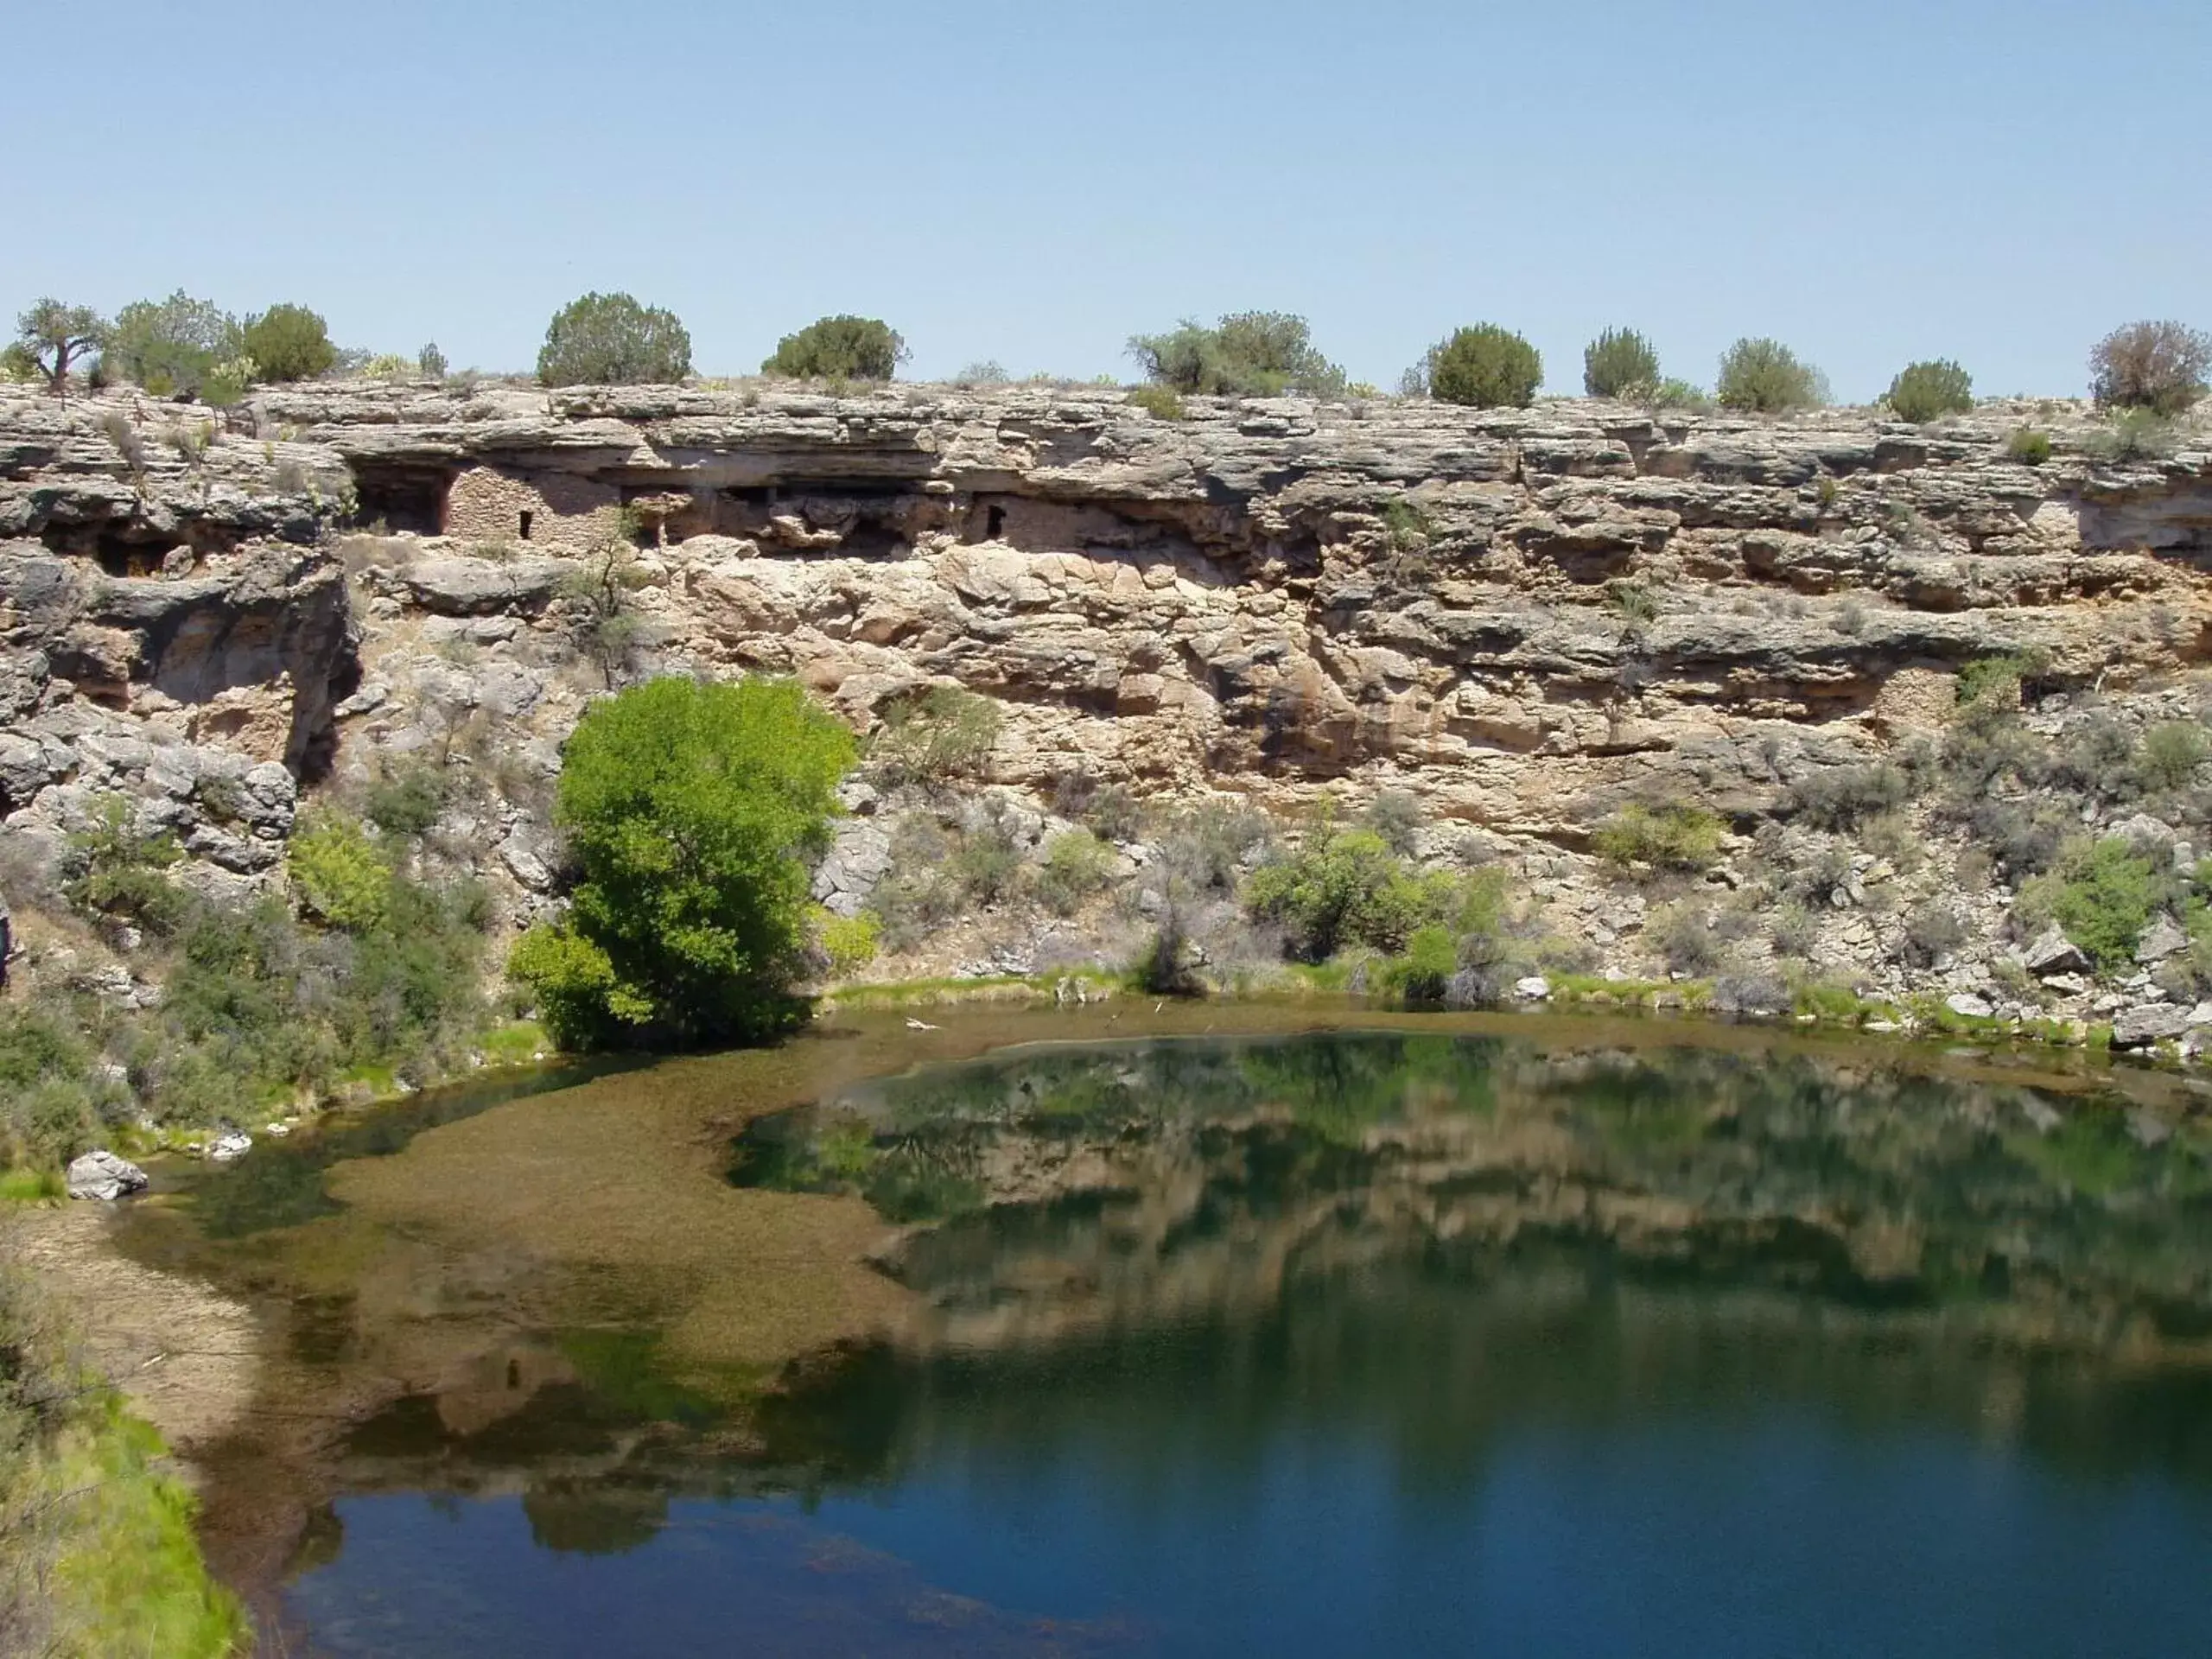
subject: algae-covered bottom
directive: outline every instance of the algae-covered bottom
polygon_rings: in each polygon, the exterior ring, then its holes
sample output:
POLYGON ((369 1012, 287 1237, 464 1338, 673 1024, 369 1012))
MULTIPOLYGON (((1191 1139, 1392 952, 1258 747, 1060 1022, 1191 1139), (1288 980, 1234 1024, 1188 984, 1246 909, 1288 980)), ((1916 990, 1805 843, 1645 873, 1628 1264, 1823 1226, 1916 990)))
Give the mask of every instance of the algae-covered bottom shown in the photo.
POLYGON ((1136 1041, 1094 1016, 1074 1041, 991 1047, 1071 1027, 989 1015, 912 1040, 868 1021, 775 1052, 683 1063, 511 1103, 423 1135, 397 1155, 333 1168, 338 1213, 214 1246, 282 1277, 302 1318, 268 1421, 325 1421, 278 1604, 299 1649, 343 1654, 911 1653, 2183 1654, 2212 1642, 2212 1135, 2164 1083, 2129 1098, 2094 1071, 2050 1077, 2004 1058, 1605 1020, 1365 1020, 1366 1030, 1255 1014, 1235 1037, 1170 1010, 1136 1041), (556 1184, 595 1147, 611 1161, 541 1206, 499 1185, 500 1148, 556 1184))

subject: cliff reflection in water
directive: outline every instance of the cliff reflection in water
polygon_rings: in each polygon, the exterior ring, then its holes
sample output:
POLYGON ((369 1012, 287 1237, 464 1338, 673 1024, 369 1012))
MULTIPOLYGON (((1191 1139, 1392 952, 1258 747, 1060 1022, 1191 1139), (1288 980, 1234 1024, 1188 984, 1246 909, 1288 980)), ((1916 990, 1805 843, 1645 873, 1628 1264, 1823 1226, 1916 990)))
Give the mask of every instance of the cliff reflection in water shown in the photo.
POLYGON ((1488 1039, 1361 1033, 1272 1040, 1160 1042, 1103 1050, 1034 1050, 888 1081, 836 1103, 758 1123, 739 1143, 735 1179, 746 1184, 861 1191, 892 1220, 914 1224, 885 1265, 929 1303, 910 1345, 1001 1351, 1181 1320, 1249 1318, 1302 1284, 1351 1275, 1511 1287, 1512 1297, 1587 1298, 1619 1281, 1777 1297, 1797 1318, 1811 1307, 1885 1313, 1892 1322, 2141 1360, 2212 1359, 2212 1137, 2113 1105, 2048 1100, 2030 1087, 1970 1086, 1825 1058, 1689 1050, 1551 1049, 1488 1039))

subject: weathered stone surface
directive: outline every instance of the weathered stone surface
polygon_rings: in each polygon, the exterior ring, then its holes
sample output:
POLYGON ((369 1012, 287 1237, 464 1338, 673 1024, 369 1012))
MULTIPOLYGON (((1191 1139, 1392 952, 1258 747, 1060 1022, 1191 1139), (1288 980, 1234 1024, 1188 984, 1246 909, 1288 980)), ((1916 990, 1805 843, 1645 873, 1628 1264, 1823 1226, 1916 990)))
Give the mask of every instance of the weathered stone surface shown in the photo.
POLYGON ((143 1190, 149 1181, 143 1169, 106 1149, 96 1149, 82 1154, 69 1164, 66 1176, 68 1193, 72 1198, 111 1202, 143 1190))
POLYGON ((1995 1008, 1986 998, 1973 992, 1955 992, 1945 998, 1945 1006, 1953 1014, 1967 1018, 1986 1019, 1993 1017, 1995 1008))
POLYGON ((2135 954, 2137 963, 2147 964, 2161 962, 2186 948, 2189 944, 2188 935, 2171 916, 2161 914, 2153 918, 2139 941, 2135 954))
POLYGON ((2056 922, 2050 924, 2021 954, 2021 963, 2031 973, 2040 976, 2077 974, 2087 971, 2089 965, 2087 957, 2067 936, 2056 922))
POLYGON ((2113 1022, 2112 1046, 2125 1050, 2147 1047, 2161 1040, 2179 1038, 2189 1027, 2189 1010, 2171 1004, 2152 1004, 2131 1008, 2119 1014, 2113 1022))
POLYGON ((503 562, 464 558, 420 560, 397 573, 394 580, 414 604, 443 615, 479 615, 536 606, 550 596, 572 566, 562 561, 543 558, 503 562))

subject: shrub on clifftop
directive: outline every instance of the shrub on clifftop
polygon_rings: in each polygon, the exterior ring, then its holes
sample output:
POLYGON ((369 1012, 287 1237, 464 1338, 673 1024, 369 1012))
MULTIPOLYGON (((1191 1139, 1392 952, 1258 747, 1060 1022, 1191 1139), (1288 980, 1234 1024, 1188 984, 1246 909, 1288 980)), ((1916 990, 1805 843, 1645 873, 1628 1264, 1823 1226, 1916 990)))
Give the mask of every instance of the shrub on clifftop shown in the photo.
POLYGON ((236 320, 209 301, 194 299, 181 289, 162 301, 140 301, 124 307, 114 321, 104 356, 111 372, 158 396, 177 391, 196 394, 219 365, 238 357, 243 350, 243 331, 236 320))
POLYGON ((1931 360, 1912 363, 1895 378, 1884 400, 1900 419, 1917 424, 1932 421, 1945 414, 1967 412, 1974 407, 1971 375, 1957 363, 1948 360, 1931 360))
POLYGON ((593 291, 554 315, 538 357, 537 376, 545 385, 663 384, 681 380, 690 372, 690 340, 682 321, 666 309, 645 307, 627 293, 601 294, 593 291))
POLYGON ((1306 319, 1291 314, 1255 311, 1225 315, 1212 327, 1186 318, 1170 334, 1132 336, 1128 348, 1151 383, 1185 394, 1271 397, 1288 392, 1322 397, 1341 397, 1346 385, 1344 372, 1313 346, 1306 319))
POLYGON ((1657 353, 1648 340, 1632 329, 1606 329, 1586 348, 1584 384, 1586 391, 1591 397, 1611 397, 1645 395, 1656 391, 1662 383, 1657 353))
POLYGON ((248 319, 243 333, 243 354, 252 360, 263 378, 273 382, 290 382, 314 378, 327 372, 337 360, 338 352, 330 340, 323 317, 305 307, 282 303, 248 319))
POLYGON ((1427 365, 1429 395, 1440 401, 1472 407, 1529 407, 1541 380, 1541 359, 1536 349, 1522 336, 1495 324, 1486 323, 1460 329, 1430 351, 1427 365))
POLYGON ((882 320, 844 315, 823 317, 779 340, 776 352, 762 363, 762 373, 797 378, 888 381, 893 378, 898 365, 909 354, 900 335, 882 320))
POLYGON ((2212 374, 2212 335, 2171 321, 2137 322, 2112 332, 2092 350, 2092 395, 2100 405, 2126 409, 2144 408, 2166 416, 2180 416, 2206 394, 2212 374))
POLYGON ((590 709, 566 747, 556 811, 582 875, 563 920, 536 925, 516 944, 508 972, 537 995, 543 1020, 565 1046, 618 1044, 686 1046, 759 1036, 786 1022, 793 1012, 786 988, 801 970, 809 920, 806 855, 822 849, 834 805, 832 791, 854 759, 852 735, 792 682, 760 679, 709 684, 672 677, 632 688, 590 709))
POLYGON ((1779 342, 1767 338, 1738 340, 1722 356, 1715 399, 1725 408, 1764 413, 1776 413, 1818 406, 1827 400, 1827 386, 1823 375, 1779 342))

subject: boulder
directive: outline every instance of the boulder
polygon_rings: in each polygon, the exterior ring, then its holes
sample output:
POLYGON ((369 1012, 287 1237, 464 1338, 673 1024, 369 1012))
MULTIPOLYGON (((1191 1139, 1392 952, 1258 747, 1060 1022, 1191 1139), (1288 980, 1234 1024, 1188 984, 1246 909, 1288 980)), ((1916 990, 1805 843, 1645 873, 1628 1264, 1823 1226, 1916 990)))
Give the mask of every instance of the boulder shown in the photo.
POLYGON ((238 1131, 228 1131, 218 1136, 209 1147, 207 1155, 218 1162, 233 1161, 249 1151, 252 1144, 251 1136, 238 1131))
POLYGON ((2154 918, 2139 941, 2135 954, 2138 963, 2156 963, 2188 947, 2188 935, 2170 916, 2161 914, 2154 918))
POLYGON ((1955 1014, 1966 1018, 1987 1019, 1994 1016, 1993 1006, 1986 999, 1974 992, 1955 992, 1945 999, 1945 1007, 1955 1014))
POLYGON ((1551 992, 1548 979, 1541 976, 1531 976, 1516 980, 1514 988, 1516 995, 1522 1000, 1539 1001, 1548 999, 1551 992))
POLYGON ((2058 924, 2053 922, 2022 952, 2020 960, 2029 972, 2038 976, 2078 974, 2088 970, 2089 964, 2085 954, 2069 938, 2058 924))
POLYGON ((504 563, 470 558, 421 560, 396 574, 395 581, 413 604, 438 614, 466 616, 505 612, 512 607, 531 608, 546 601, 571 567, 564 562, 547 559, 518 559, 504 563))
POLYGON ((140 1167, 105 1149, 94 1149, 73 1160, 67 1171, 67 1191, 72 1198, 111 1202, 145 1189, 149 1179, 140 1167))
POLYGON ((2139 1006, 2120 1014, 2113 1022, 2112 1046, 2118 1051, 2146 1048, 2161 1040, 2177 1038, 2189 1028, 2189 1011, 2174 1005, 2160 1003, 2139 1006))

